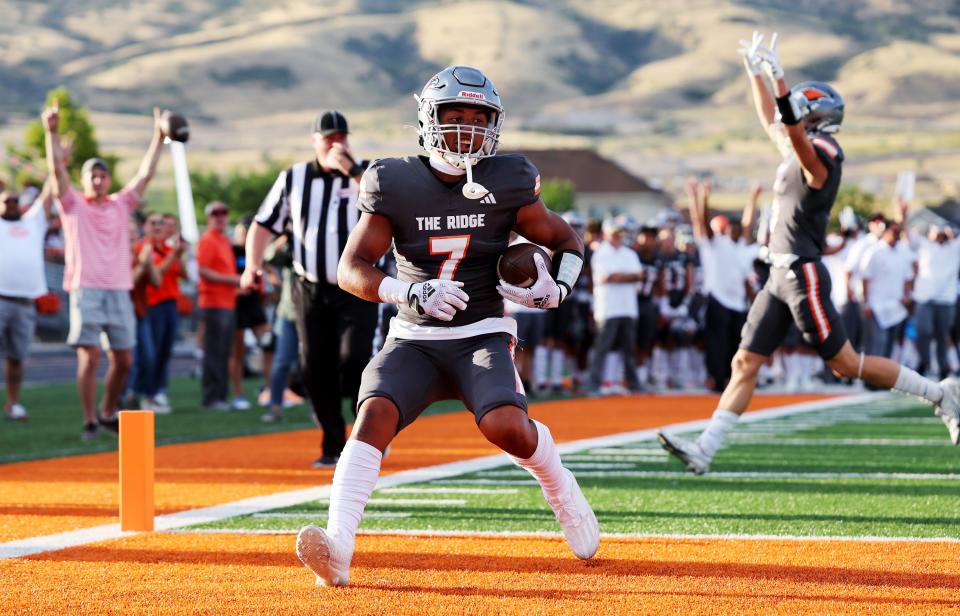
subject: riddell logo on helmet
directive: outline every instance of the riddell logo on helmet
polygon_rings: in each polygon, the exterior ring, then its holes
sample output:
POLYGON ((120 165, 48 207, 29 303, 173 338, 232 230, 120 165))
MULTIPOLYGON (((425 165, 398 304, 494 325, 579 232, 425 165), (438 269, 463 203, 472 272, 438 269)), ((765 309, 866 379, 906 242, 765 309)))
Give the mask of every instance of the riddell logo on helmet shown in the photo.
POLYGON ((471 98, 481 100, 485 100, 485 94, 478 92, 464 91, 460 91, 458 96, 460 97, 471 98))

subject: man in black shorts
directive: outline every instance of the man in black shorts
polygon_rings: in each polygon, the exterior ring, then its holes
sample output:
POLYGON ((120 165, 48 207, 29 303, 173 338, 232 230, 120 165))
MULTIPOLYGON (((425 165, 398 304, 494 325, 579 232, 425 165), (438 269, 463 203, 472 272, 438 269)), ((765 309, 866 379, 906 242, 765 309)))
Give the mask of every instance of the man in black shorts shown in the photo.
POLYGON ((503 297, 526 307, 555 308, 570 294, 582 267, 583 242, 560 217, 549 212, 539 198, 540 181, 536 168, 522 155, 495 155, 503 113, 498 92, 484 74, 471 67, 453 66, 432 77, 417 98, 420 140, 429 157, 388 158, 373 162, 362 177, 359 207, 363 213, 349 239, 338 268, 339 286, 365 300, 401 305, 399 315, 392 320, 388 340, 364 371, 360 388, 358 420, 335 468, 327 528, 303 527, 297 538, 297 557, 316 574, 318 584, 347 585, 357 529, 366 503, 378 479, 382 453, 396 435, 434 401, 459 398, 474 415, 481 432, 538 480, 574 554, 583 560, 592 557, 600 544, 597 520, 571 472, 563 467, 549 429, 526 415, 526 397, 514 367, 511 350, 515 339, 515 322, 503 316, 503 297), (553 269, 536 256, 539 277, 531 288, 517 288, 497 279, 496 262, 508 243, 511 231, 553 251, 553 269), (400 279, 389 277, 373 266, 393 242, 400 279))
POLYGON ((847 339, 841 318, 830 300, 830 277, 820 258, 826 243, 826 226, 840 184, 843 153, 834 137, 843 119, 844 100, 831 86, 820 82, 803 82, 789 89, 783 78, 783 69, 775 50, 775 34, 770 47, 762 47, 762 35, 755 33, 752 43, 744 42, 741 51, 751 79, 755 105, 761 124, 784 158, 777 171, 769 249, 772 265, 770 277, 750 308, 739 349, 732 363, 732 376, 705 431, 694 442, 659 433, 660 444, 698 474, 707 472, 714 456, 746 408, 754 392, 759 368, 782 342, 792 322, 796 324, 806 340, 838 375, 864 380, 876 386, 918 396, 932 403, 947 427, 954 446, 960 441, 960 381, 952 378, 936 383, 889 359, 855 352, 847 339), (765 66, 773 81, 776 97, 772 98, 760 70, 765 66))

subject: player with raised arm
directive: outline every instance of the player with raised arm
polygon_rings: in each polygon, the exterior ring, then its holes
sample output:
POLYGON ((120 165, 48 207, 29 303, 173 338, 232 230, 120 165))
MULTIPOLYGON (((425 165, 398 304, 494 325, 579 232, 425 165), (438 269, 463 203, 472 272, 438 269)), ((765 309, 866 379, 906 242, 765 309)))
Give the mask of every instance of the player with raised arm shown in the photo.
POLYGON ((362 177, 358 207, 363 212, 347 243, 337 271, 340 287, 366 300, 400 305, 399 315, 392 319, 387 341, 364 371, 360 389, 358 419, 335 469, 326 531, 309 525, 298 533, 297 555, 317 576, 318 584, 347 585, 356 532, 365 506, 378 480, 383 449, 432 402, 459 398, 474 415, 481 432, 538 480, 574 554, 583 560, 593 557, 600 543, 598 522, 571 472, 563 467, 548 427, 527 417, 527 400, 512 360, 516 323, 503 315, 503 298, 528 307, 555 308, 569 296, 583 266, 583 246, 579 237, 561 217, 548 211, 539 197, 540 181, 536 168, 522 155, 496 155, 504 109, 493 83, 478 69, 453 65, 433 76, 417 98, 420 142, 429 155, 381 159, 370 166, 362 177), (507 246, 511 231, 553 251, 552 269, 537 255, 538 280, 528 289, 498 281, 496 262, 507 246), (373 266, 394 242, 399 278, 391 278, 373 266))
POLYGON ((739 349, 732 362, 732 376, 706 429, 694 442, 661 433, 658 437, 662 447, 685 463, 697 475, 707 472, 714 456, 749 403, 754 392, 759 368, 782 342, 791 323, 795 323, 808 343, 814 347, 832 370, 842 376, 865 380, 877 386, 918 396, 932 403, 948 430, 953 445, 960 441, 960 381, 951 378, 937 383, 890 359, 857 353, 847 339, 842 322, 830 299, 830 277, 820 259, 826 243, 827 222, 839 188, 844 154, 834 136, 843 121, 844 99, 830 86, 821 82, 804 82, 788 89, 776 48, 776 33, 767 47, 763 46, 763 36, 755 32, 751 42, 740 41, 744 64, 750 76, 755 106, 761 123, 783 158, 776 175, 769 252, 772 266, 770 277, 750 308, 739 349), (761 72, 765 67, 774 85, 774 97, 770 93, 761 72))

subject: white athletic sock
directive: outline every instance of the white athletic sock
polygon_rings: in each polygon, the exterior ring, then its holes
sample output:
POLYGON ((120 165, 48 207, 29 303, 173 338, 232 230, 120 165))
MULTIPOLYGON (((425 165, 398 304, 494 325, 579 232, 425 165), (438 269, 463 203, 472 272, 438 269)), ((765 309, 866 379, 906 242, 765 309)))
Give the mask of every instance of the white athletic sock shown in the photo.
POLYGON ((893 389, 900 392, 917 396, 936 404, 943 398, 943 392, 939 384, 922 376, 915 371, 905 366, 901 366, 896 382, 893 389))
POLYGON ((604 375, 603 380, 605 384, 611 385, 619 383, 622 377, 622 368, 620 355, 611 352, 607 354, 604 360, 604 375))
POLYGON ((539 389, 544 387, 546 383, 547 371, 549 360, 549 353, 550 349, 542 345, 538 345, 532 354, 533 360, 532 373, 533 371, 533 384, 535 388, 539 389))
POLYGON ((538 435, 537 447, 534 453, 530 458, 524 459, 510 456, 514 463, 528 471, 539 483, 546 498, 552 500, 565 496, 569 486, 569 477, 564 471, 562 464, 549 428, 536 420, 532 420, 536 427, 538 435))
POLYGON ((713 414, 711 419, 707 427, 702 434, 698 437, 697 441, 702 451, 708 456, 712 458, 720 447, 722 446, 728 435, 736 425, 739 418, 738 414, 725 410, 717 409, 713 414))
POLYGON ((565 354, 563 350, 559 349, 553 349, 550 355, 550 365, 549 382, 555 386, 559 386, 563 384, 563 377, 565 358, 565 354))
POLYGON ((382 457, 381 451, 371 445, 352 438, 347 443, 342 452, 335 471, 331 490, 327 531, 329 535, 345 545, 352 552, 355 536, 360 523, 365 506, 378 480, 382 457))

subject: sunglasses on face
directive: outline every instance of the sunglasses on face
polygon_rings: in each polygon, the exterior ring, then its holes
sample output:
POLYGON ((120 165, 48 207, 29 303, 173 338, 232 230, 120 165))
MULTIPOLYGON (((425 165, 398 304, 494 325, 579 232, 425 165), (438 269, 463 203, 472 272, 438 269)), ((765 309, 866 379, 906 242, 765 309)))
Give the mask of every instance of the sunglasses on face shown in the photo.
POLYGON ((19 199, 15 197, 11 197, 4 200, 4 204, 9 205, 19 204, 19 199))
POLYGON ((211 212, 211 216, 217 216, 217 217, 221 216, 225 216, 229 213, 228 212, 227 210, 215 210, 211 212))

